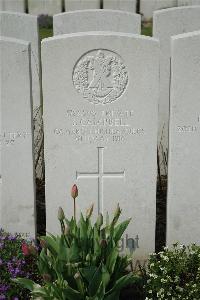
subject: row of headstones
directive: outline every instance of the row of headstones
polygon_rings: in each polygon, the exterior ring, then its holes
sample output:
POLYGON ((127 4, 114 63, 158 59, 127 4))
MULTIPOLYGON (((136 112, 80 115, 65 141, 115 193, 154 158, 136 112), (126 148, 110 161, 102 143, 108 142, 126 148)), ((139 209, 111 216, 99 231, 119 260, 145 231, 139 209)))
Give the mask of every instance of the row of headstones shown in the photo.
MULTIPOLYGON (((85 26, 89 12, 82 12, 79 18, 75 17, 64 20, 64 14, 54 18, 54 32, 56 36, 44 41, 42 47, 44 119, 45 145, 46 197, 47 230, 52 233, 58 230, 56 215, 58 205, 67 208, 67 214, 72 215, 72 202, 66 199, 72 183, 77 182, 80 192, 78 203, 78 212, 86 209, 95 198, 95 212, 111 212, 118 201, 124 212, 124 217, 134 217, 122 244, 124 248, 134 244, 136 257, 143 258, 154 250, 155 236, 156 191, 157 106, 159 95, 159 84, 162 90, 162 70, 166 72, 164 77, 171 94, 170 109, 170 153, 169 157, 167 243, 170 244, 178 240, 183 243, 199 242, 197 224, 200 213, 197 199, 200 194, 199 175, 200 156, 199 149, 200 94, 199 90, 200 68, 200 32, 184 34, 174 37, 170 40, 170 36, 200 29, 200 8, 187 8, 171 9, 155 13, 154 24, 155 37, 160 37, 161 51, 157 39, 131 34, 140 32, 140 18, 134 20, 134 15, 128 19, 127 14, 116 12, 93 13, 98 15, 85 26), (88 26, 93 27, 93 32, 78 32, 88 30, 88 26), (99 30, 100 23, 104 32, 95 32, 99 30), (159 61, 161 70, 159 75, 159 61)), ((35 193, 32 132, 32 101, 34 97, 34 69, 38 70, 39 53, 37 23, 35 16, 0 13, 1 53, 0 69, 1 73, 1 142, 0 225, 10 231, 29 232, 33 235, 35 231, 35 193)), ((168 93, 165 101, 169 103, 168 93)))
POLYGON ((144 20, 148 20, 152 18, 153 14, 153 11, 161 9, 179 6, 186 5, 200 5, 200 0, 102 0, 104 1, 98 0, 26 0, 7 0, 0 0, 0 10, 12 11, 19 12, 25 12, 27 11, 31 14, 35 15, 39 15, 43 14, 52 15, 60 13, 63 11, 79 10, 88 9, 101 9, 101 4, 104 9, 126 10, 133 13, 137 11, 142 15, 144 20))

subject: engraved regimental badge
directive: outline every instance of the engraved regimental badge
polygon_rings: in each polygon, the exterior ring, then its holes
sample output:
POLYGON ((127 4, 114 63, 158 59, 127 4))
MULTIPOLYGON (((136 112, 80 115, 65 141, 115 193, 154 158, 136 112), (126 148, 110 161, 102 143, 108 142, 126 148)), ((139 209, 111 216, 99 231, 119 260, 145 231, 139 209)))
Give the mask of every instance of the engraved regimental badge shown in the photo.
POLYGON ((101 49, 103 50, 94 50, 87 53, 80 58, 76 64, 74 68, 73 75, 73 82, 74 86, 79 93, 86 99, 90 102, 94 104, 107 104, 112 102, 118 99, 122 95, 125 90, 127 86, 128 80, 128 73, 126 67, 123 62, 119 55, 111 51, 101 49))

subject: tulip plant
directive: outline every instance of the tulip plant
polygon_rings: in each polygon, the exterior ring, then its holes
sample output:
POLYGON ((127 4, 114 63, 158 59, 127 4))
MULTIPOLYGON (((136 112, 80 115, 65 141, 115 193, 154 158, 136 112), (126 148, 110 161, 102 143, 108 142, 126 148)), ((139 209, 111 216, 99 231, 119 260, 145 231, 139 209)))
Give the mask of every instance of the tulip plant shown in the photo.
POLYGON ((102 214, 99 215, 93 226, 91 222, 91 218, 93 211, 93 205, 87 210, 85 218, 81 213, 79 222, 76 221, 75 199, 78 195, 78 189, 74 184, 71 194, 74 201, 74 215, 70 220, 65 217, 63 210, 59 207, 58 214, 58 218, 61 228, 61 236, 50 235, 41 237, 41 242, 42 250, 39 257, 38 266, 44 281, 44 285, 39 285, 28 279, 19 278, 14 280, 30 290, 32 295, 33 299, 38 299, 89 300, 115 300, 119 299, 121 289, 130 284, 134 283, 138 278, 126 270, 132 258, 126 255, 119 255, 118 243, 131 220, 127 220, 117 225, 121 212, 119 205, 118 205, 111 223, 107 214, 105 224, 102 214))

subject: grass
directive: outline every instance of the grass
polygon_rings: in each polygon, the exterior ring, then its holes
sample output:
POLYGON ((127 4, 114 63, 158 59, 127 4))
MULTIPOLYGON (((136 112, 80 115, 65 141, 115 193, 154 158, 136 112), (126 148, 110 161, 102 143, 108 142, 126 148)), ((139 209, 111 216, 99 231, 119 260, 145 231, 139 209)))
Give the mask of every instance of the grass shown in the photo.
POLYGON ((44 39, 45 38, 52 37, 53 35, 53 29, 51 28, 46 29, 48 28, 40 28, 39 32, 40 34, 40 40, 44 39))
MULTIPOLYGON (((52 37, 53 35, 53 28, 40 28, 39 32, 40 34, 40 40, 44 39, 45 38, 52 37)), ((152 36, 152 25, 150 24, 147 26, 142 25, 142 32, 141 30, 142 35, 151 36, 152 36)))

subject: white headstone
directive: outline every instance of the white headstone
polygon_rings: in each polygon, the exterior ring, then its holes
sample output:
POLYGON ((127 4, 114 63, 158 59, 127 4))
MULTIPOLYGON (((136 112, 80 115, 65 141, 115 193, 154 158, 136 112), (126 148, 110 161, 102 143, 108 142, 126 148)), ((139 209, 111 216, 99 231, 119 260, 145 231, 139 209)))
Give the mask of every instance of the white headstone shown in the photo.
POLYGON ((110 31, 131 33, 135 33, 140 34, 141 32, 141 16, 138 14, 134 14, 126 12, 109 10, 85 10, 83 11, 76 11, 59 14, 54 16, 53 21, 54 35, 70 33, 82 32, 89 31, 110 31))
POLYGON ((200 5, 200 0, 177 0, 178 2, 178 6, 187 6, 196 5, 200 5))
POLYGON ((152 19, 153 15, 153 12, 157 10, 169 8, 176 6, 177 6, 177 0, 140 0, 140 12, 144 21, 148 21, 152 19))
POLYGON ((30 14, 35 15, 47 15, 51 16, 62 12, 62 0, 28 0, 28 10, 30 14))
POLYGON ((136 5, 137 1, 135 0, 103 0, 103 8, 106 9, 120 10, 129 11, 127 12, 135 13, 136 11, 136 5))
POLYGON ((41 90, 40 86, 41 78, 40 52, 39 47, 39 37, 38 28, 37 17, 24 14, 4 12, 0 12, 0 35, 13 38, 20 39, 27 41, 31 43, 31 60, 32 82, 33 104, 34 109, 38 108, 41 104, 41 90))
POLYGON ((0 11, 11 11, 24 13, 25 11, 25 0, 0 0, 0 11))
POLYGON ((156 192, 157 105, 159 80, 159 45, 156 40, 138 35, 108 32, 89 32, 57 36, 43 41, 42 46, 43 77, 44 104, 46 196, 47 230, 51 232, 59 231, 59 226, 56 217, 58 207, 62 206, 68 216, 72 216, 73 208, 73 202, 70 198, 71 187, 75 182, 79 188, 79 196, 77 200, 78 214, 82 211, 84 212, 91 202, 95 202, 95 215, 99 212, 113 212, 118 202, 123 210, 123 220, 132 216, 133 220, 124 237, 124 248, 131 246, 135 253, 135 258, 142 259, 146 258, 149 253, 154 250, 155 238, 156 192))
POLYGON ((100 0, 65 0, 65 11, 77 10, 92 9, 100 9, 100 0))
POLYGON ((1 80, 0 84, 1 88, 0 101, 0 121, 1 126, 0 130, 0 157, 1 165, 0 173, 1 177, 0 186, 0 227, 10 232, 15 232, 30 233, 33 237, 35 234, 35 200, 34 175, 32 132, 32 113, 31 90, 30 61, 30 45, 26 42, 18 40, 0 37, 0 55, 1 53, 0 68, 1 80))
MULTIPOLYGON (((177 8, 173 8, 155 12, 153 22, 153 36, 159 39, 160 43, 160 88, 159 111, 159 121, 158 138, 159 152, 161 164, 163 161, 164 163, 163 152, 167 153, 168 149, 168 135, 169 113, 169 100, 170 78, 170 40, 171 36, 200 29, 200 7, 181 7, 177 8)), ((163 165, 161 165, 161 171, 165 171, 163 169, 163 165)))
POLYGON ((170 245, 178 241, 183 244, 195 243, 200 243, 199 229, 200 207, 199 203, 200 193, 200 178, 199 174, 200 166, 200 91, 199 87, 200 77, 200 32, 193 32, 174 37, 172 39, 172 53, 171 64, 172 68, 171 91, 170 110, 171 114, 170 119, 170 133, 169 156, 168 196, 167 242, 170 245))

